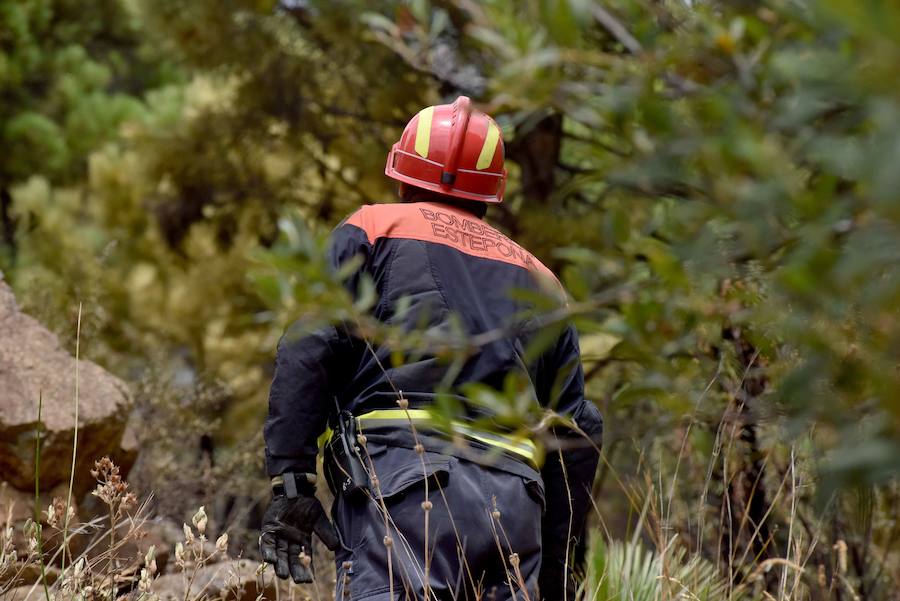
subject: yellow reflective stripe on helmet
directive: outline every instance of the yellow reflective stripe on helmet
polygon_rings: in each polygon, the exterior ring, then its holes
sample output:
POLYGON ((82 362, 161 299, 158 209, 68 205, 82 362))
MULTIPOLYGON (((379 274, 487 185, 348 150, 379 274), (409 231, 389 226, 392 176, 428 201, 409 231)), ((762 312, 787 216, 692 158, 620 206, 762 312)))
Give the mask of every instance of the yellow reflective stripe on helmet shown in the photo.
POLYGON ((496 151, 500 135, 499 127, 492 121, 490 120, 486 137, 476 164, 476 169, 481 170, 488 168, 491 164, 496 151))
POLYGON ((427 158, 429 150, 431 129, 434 111, 434 107, 430 106, 420 111, 416 133, 415 148, 416 153, 425 158, 427 158))

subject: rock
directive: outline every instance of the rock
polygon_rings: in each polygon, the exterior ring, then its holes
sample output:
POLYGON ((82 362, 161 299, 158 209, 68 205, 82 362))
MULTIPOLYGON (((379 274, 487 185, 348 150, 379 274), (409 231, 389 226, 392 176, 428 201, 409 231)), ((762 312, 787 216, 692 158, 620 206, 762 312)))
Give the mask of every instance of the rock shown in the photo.
MULTIPOLYGON (((10 486, 6 481, 0 484, 0 525, 6 526, 8 517, 9 525, 13 527, 13 543, 20 553, 26 548, 28 543, 23 530, 24 523, 29 519, 35 519, 35 509, 34 492, 21 491, 10 486)), ((44 551, 51 555, 57 550, 61 537, 57 535, 60 525, 56 528, 47 525, 47 507, 56 499, 60 499, 64 505, 67 498, 68 486, 64 483, 48 491, 42 491, 38 508, 39 518, 44 527, 45 536, 44 551)), ((69 523, 70 528, 74 528, 79 525, 78 514, 78 504, 73 497, 72 502, 74 513, 69 523)), ((83 537, 76 537, 71 540, 70 547, 73 551, 80 551, 83 537)))
MULTIPOLYGON (((29 518, 35 519, 35 501, 34 490, 24 491, 13 488, 8 482, 1 482, 0 487, 0 523, 5 524, 8 516, 12 524, 22 523, 29 518)), ((39 509, 41 521, 46 523, 46 509, 55 498, 61 499, 64 503, 68 496, 68 487, 65 482, 48 491, 44 490, 40 493, 39 509)), ((79 505, 73 497, 72 505, 77 515, 79 505)))
POLYGON ((137 460, 140 445, 133 419, 129 419, 126 424, 118 449, 111 457, 116 464, 121 468, 121 474, 128 474, 137 460))
POLYGON ((254 601, 261 594, 270 599, 276 599, 274 579, 270 569, 263 582, 256 574, 258 563, 247 560, 231 560, 209 565, 198 570, 187 596, 185 594, 187 580, 180 572, 159 577, 154 581, 152 589, 159 597, 160 601, 180 601, 186 598, 195 599, 221 599, 231 601, 254 601))
MULTIPOLYGON (((116 553, 118 569, 128 573, 139 573, 139 569, 144 566, 144 559, 151 546, 155 548, 155 559, 159 573, 164 573, 169 562, 174 546, 169 540, 168 529, 168 522, 160 519, 139 519, 134 524, 127 520, 123 520, 118 523, 116 535, 116 553)), ((86 554, 88 561, 105 563, 109 550, 107 545, 100 544, 87 549, 86 554)))
POLYGON ((159 573, 165 573, 167 569, 173 551, 174 545, 170 544, 164 535, 155 528, 157 521, 148 521, 141 527, 145 534, 136 543, 136 553, 141 561, 141 566, 143 566, 143 558, 151 547, 155 547, 155 559, 159 573))
MULTIPOLYGON (((36 590, 40 591, 41 596, 43 596, 43 588, 41 582, 42 577, 40 565, 34 562, 30 563, 17 562, 7 570, 0 574, 0 591, 10 586, 25 588, 30 588, 33 584, 38 583, 36 590)), ((53 585, 60 576, 60 570, 54 566, 46 565, 44 568, 48 586, 53 585)), ((0 596, 6 601, 7 597, 0 596)))
POLYGON ((3 593, 3 601, 37 601, 45 599, 45 594, 41 585, 26 585, 16 587, 3 593))
MULTIPOLYGON (((32 318, 20 312, 10 289, 0 275, 0 415, 0 475, 18 489, 33 490, 35 478, 35 444, 39 395, 43 401, 41 424, 42 448, 40 456, 41 488, 47 490, 69 480, 74 432, 75 383, 76 361, 60 345, 57 337, 32 318)), ((126 384, 90 361, 78 362, 79 380, 79 410, 78 457, 75 474, 75 489, 79 498, 95 484, 89 474, 93 461, 107 454, 116 460, 126 423, 130 402, 126 384)))
POLYGON ((17 524, 34 517, 34 494, 18 490, 10 486, 7 482, 3 482, 0 486, 0 522, 5 524, 8 517, 11 524, 17 524))

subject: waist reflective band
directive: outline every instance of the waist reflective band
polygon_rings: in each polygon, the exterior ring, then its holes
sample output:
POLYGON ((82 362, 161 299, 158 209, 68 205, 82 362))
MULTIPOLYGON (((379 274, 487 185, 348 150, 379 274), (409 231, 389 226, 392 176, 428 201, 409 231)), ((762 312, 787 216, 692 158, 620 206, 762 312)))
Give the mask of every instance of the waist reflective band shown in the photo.
MULTIPOLYGON (((465 437, 516 455, 524 459, 533 465, 537 465, 538 450, 534 442, 524 437, 508 435, 474 428, 468 424, 454 420, 449 423, 452 433, 465 437)), ((441 426, 446 424, 435 418, 431 412, 425 409, 382 409, 369 412, 356 417, 361 432, 368 427, 409 427, 410 423, 439 431, 441 426)))

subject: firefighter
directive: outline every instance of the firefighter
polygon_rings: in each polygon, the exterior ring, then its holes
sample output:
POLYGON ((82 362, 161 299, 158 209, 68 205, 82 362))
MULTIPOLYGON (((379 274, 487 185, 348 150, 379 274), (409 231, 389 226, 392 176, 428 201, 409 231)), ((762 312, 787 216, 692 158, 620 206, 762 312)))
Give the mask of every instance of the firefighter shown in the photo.
POLYGON ((265 430, 267 472, 272 476, 273 497, 262 522, 260 545, 263 560, 274 565, 277 576, 307 583, 313 578, 311 537, 314 532, 337 557, 337 599, 374 601, 404 599, 490 599, 574 599, 573 558, 582 541, 602 429, 600 413, 584 395, 577 334, 570 324, 537 359, 526 361, 525 352, 541 329, 522 316, 525 303, 515 290, 562 290, 553 274, 527 250, 482 220, 488 204, 502 202, 506 179, 502 131, 488 115, 473 109, 467 97, 449 104, 427 107, 412 118, 387 158, 385 175, 400 182, 400 203, 363 206, 338 226, 330 239, 329 256, 334 270, 352 260, 362 265, 345 283, 354 295, 367 277, 378 292, 372 316, 386 325, 426 332, 428 340, 451 339, 460 329, 479 344, 461 365, 452 366, 437 353, 419 352, 397 362, 391 349, 364 339, 350 326, 329 327, 301 337, 286 333, 279 344, 265 430), (553 433, 559 438, 541 454, 535 441, 497 427, 483 427, 488 414, 462 394, 468 383, 502 389, 511 374, 524 380, 535 402, 573 420, 577 428, 553 433), (335 496, 330 519, 316 496, 316 459, 324 433, 326 479, 335 496), (454 402, 459 414, 448 422, 432 413, 440 393, 441 403, 454 402))

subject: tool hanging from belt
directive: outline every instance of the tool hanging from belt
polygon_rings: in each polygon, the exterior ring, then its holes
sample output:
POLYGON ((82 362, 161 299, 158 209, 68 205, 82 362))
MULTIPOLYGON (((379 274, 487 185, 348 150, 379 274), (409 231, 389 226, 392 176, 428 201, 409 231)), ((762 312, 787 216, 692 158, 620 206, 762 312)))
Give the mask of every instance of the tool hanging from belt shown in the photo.
POLYGON ((347 411, 341 411, 338 415, 338 421, 336 430, 328 430, 325 435, 325 450, 326 454, 325 473, 328 484, 334 494, 340 493, 349 497, 353 497, 368 490, 369 477, 357 438, 357 420, 347 411))
POLYGON ((421 434, 437 434, 443 437, 460 437, 503 452, 538 468, 539 451, 534 442, 526 438, 478 429, 467 423, 455 420, 448 422, 437 419, 433 413, 426 409, 379 409, 353 417, 349 412, 341 411, 337 429, 326 432, 324 439, 326 451, 332 455, 335 463, 332 470, 326 470, 332 489, 350 495, 366 490, 370 481, 356 435, 368 429, 396 428, 409 429, 412 423, 421 434))

